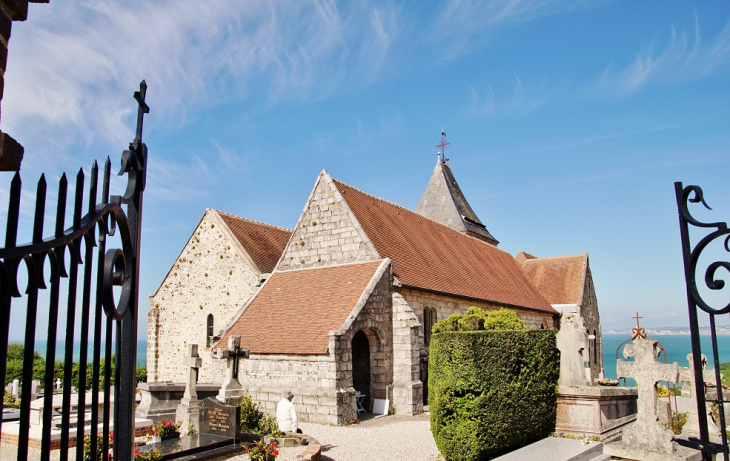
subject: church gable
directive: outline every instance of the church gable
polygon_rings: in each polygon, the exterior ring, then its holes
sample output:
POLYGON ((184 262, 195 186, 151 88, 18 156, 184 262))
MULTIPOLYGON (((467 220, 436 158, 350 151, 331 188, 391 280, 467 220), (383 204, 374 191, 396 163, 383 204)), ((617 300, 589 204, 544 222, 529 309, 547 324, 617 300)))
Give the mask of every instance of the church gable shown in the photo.
POLYGON ((277 266, 277 270, 289 270, 381 259, 379 255, 351 211, 348 205, 337 189, 328 173, 323 170, 317 180, 293 233, 292 237, 277 266))
MULTIPOLYGON (((216 210, 208 209, 158 289, 150 298, 150 311, 148 317, 148 359, 147 366, 151 381, 183 381, 186 372, 183 362, 187 344, 198 344, 202 350, 210 346, 210 335, 219 334, 226 323, 245 303, 259 284, 261 272, 216 210), (157 358, 164 357, 164 364, 157 358)), ((201 379, 210 379, 209 354, 201 354, 204 362, 201 371, 201 379)), ((251 225, 257 227, 271 228, 265 225, 248 221, 251 225)), ((247 221, 229 215, 228 221, 247 221)))

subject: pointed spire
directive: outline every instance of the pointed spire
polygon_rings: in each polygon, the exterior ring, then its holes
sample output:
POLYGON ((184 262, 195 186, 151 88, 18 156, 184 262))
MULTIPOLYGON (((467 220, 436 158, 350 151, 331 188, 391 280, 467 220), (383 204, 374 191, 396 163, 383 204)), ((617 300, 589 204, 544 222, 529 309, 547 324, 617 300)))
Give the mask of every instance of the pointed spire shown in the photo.
POLYGON ((441 143, 436 145, 441 149, 437 163, 430 180, 414 212, 441 223, 458 231, 480 239, 495 246, 499 243, 489 232, 473 210, 463 194, 448 164, 449 159, 444 156, 445 147, 451 143, 445 141, 446 131, 442 128, 442 136, 441 143))

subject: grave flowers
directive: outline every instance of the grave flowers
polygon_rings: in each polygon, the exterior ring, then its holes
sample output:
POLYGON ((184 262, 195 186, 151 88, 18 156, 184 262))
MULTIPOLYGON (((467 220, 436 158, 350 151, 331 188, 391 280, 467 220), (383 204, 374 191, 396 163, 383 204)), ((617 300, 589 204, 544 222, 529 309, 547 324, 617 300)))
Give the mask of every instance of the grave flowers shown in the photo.
POLYGON ((276 440, 268 444, 264 437, 256 443, 246 448, 246 451, 252 461, 275 461, 275 458, 280 454, 276 448, 277 444, 276 440))
POLYGON ((154 426, 154 434, 162 440, 167 440, 179 437, 178 429, 180 428, 181 422, 174 422, 163 420, 160 423, 154 426))
POLYGON ((134 453, 134 457, 135 461, 157 461, 161 460, 162 456, 161 450, 156 449, 147 451, 141 451, 138 447, 134 453))

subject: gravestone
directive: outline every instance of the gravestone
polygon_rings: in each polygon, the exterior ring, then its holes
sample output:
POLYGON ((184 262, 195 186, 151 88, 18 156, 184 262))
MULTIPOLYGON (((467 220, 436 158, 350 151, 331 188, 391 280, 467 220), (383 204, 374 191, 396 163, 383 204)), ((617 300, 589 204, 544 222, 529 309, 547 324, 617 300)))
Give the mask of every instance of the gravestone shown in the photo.
POLYGON ((200 433, 233 438, 236 442, 239 439, 240 407, 225 405, 212 398, 208 398, 201 402, 200 417, 200 433))
POLYGON ((245 393, 238 378, 239 358, 247 358, 250 356, 249 349, 240 349, 240 336, 234 336, 228 337, 228 349, 219 348, 217 351, 217 358, 221 359, 226 358, 227 370, 223 386, 220 389, 217 399, 222 402, 227 402, 229 398, 234 401, 239 400, 245 393))
POLYGON ((12 388, 11 393, 14 398, 17 399, 19 395, 19 380, 15 379, 12 383, 12 388))
POLYGON ((10 394, 12 395, 13 386, 12 384, 8 384, 5 388, 5 392, 10 394))
POLYGON ((658 422, 657 399, 655 388, 656 383, 663 380, 674 383, 679 380, 679 366, 677 362, 670 364, 660 363, 657 359, 661 350, 658 341, 646 338, 645 334, 638 334, 631 343, 625 346, 623 353, 625 360, 634 357, 634 361, 617 360, 617 377, 622 378, 634 378, 638 391, 637 414, 636 421, 626 426, 623 432, 621 441, 604 445, 604 454, 626 459, 652 461, 661 461, 699 459, 700 452, 678 446, 673 440, 674 434, 658 422))
MULTIPOLYGON (((690 367, 680 369, 680 379, 687 382, 692 396, 689 411, 688 419, 683 427, 681 437, 687 438, 690 437, 700 437, 699 430, 699 415, 696 398, 697 388, 695 384, 693 364, 693 354, 691 353, 687 355, 690 367)), ((709 402, 707 406, 708 413, 706 416, 709 437, 711 442, 722 443, 720 430, 712 419, 709 402)), ((707 364, 707 357, 702 353, 701 358, 703 377, 704 382, 715 382, 715 374, 714 370, 706 370, 707 364)))
POLYGON ((56 390, 60 390, 62 385, 62 382, 59 377, 55 382, 55 386, 56 390))
POLYGON ((202 360, 198 354, 198 346, 195 344, 188 344, 188 353, 184 360, 184 364, 189 368, 189 372, 184 395, 176 410, 176 420, 181 421, 180 432, 184 434, 188 431, 189 425, 192 423, 194 429, 199 432, 199 413, 200 407, 197 395, 196 386, 198 378, 198 371, 202 364, 202 360))
POLYGON ((556 336, 556 345, 560 352, 560 363, 559 386, 583 386, 590 385, 590 369, 588 353, 588 339, 580 321, 576 314, 564 314, 561 318, 561 327, 556 336))
POLYGON ((37 399, 41 389, 41 386, 40 381, 34 380, 33 380, 31 384, 30 391, 30 397, 31 401, 33 401, 37 399))

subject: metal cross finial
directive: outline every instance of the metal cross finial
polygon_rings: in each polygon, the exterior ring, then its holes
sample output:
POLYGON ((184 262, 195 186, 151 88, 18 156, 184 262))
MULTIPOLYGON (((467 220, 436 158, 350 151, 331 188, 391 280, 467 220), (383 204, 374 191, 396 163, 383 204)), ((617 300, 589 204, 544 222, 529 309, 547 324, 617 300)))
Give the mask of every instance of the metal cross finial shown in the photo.
POLYGON ((634 339, 641 335, 642 338, 646 338, 646 334, 645 329, 640 326, 639 319, 640 319, 644 318, 640 316, 639 315, 637 310, 635 317, 631 318, 636 319, 637 323, 637 327, 633 329, 632 330, 632 339, 634 339))
POLYGON ((641 319, 644 317, 640 317, 637 310, 635 318, 634 316, 631 318, 636 319, 637 323, 637 329, 640 328, 639 319, 641 319))
POLYGON ((145 101, 147 88, 146 80, 142 80, 140 84, 140 90, 134 93, 134 97, 137 101, 139 105, 138 113, 137 118, 137 123, 135 139, 133 143, 135 148, 142 142, 142 136, 143 122, 144 114, 149 113, 150 109, 145 101))
POLYGON ((442 135, 441 142, 435 146, 438 147, 442 150, 439 153, 439 161, 444 164, 446 164, 447 160, 445 157, 445 147, 451 143, 445 141, 445 138, 446 134, 443 127, 442 128, 441 135, 442 135))

